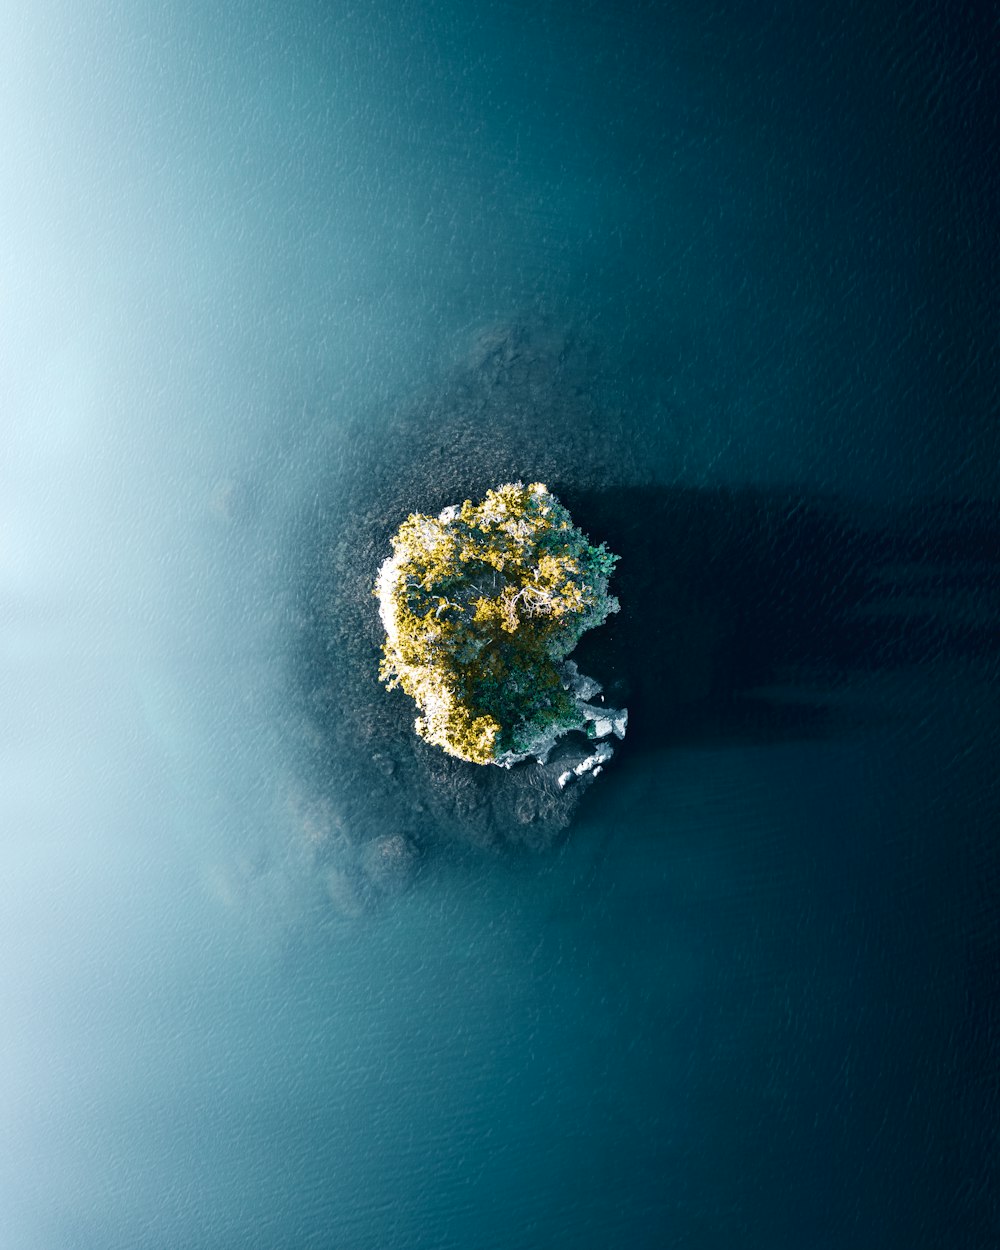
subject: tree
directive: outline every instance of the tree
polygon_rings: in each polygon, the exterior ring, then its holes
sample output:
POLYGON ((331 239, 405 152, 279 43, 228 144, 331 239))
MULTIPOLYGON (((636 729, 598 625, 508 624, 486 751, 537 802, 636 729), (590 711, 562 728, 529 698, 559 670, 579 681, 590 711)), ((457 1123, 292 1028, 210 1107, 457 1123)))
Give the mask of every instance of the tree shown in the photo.
POLYGON ((454 756, 475 763, 508 765, 546 748, 560 732, 581 727, 580 700, 563 663, 585 631, 601 624, 620 605, 606 590, 617 559, 604 545, 592 546, 545 484, 516 482, 496 487, 477 506, 468 500, 432 516, 415 512, 402 523, 392 540, 393 553, 380 568, 375 588, 386 636, 379 676, 390 690, 398 686, 415 701, 422 714, 414 724, 419 735, 454 756))

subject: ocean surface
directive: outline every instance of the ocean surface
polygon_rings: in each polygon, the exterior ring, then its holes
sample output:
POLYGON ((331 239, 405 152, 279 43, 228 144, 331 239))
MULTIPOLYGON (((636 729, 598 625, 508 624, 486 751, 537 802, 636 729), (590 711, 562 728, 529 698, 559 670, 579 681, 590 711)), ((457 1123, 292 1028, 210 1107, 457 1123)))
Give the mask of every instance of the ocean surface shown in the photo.
MULTIPOLYGON (((619 1250, 985 1250, 1000 1243, 1000 786, 1000 425, 998 417, 996 13, 961 3, 529 3, 18 0, 0 10, 0 1244, 7 1250, 619 1250), (300 658, 312 569, 361 557, 330 521, 398 462, 419 511, 465 479, 449 423, 466 396, 478 472, 551 464, 580 525, 623 549, 621 621, 609 623, 603 659, 629 671, 631 732, 565 832, 542 849, 423 834, 406 888, 348 896, 317 858, 315 815, 348 787, 353 756, 312 746, 300 658), (515 441, 494 415, 517 407, 515 441)), ((372 789, 365 835, 411 833, 372 789)))

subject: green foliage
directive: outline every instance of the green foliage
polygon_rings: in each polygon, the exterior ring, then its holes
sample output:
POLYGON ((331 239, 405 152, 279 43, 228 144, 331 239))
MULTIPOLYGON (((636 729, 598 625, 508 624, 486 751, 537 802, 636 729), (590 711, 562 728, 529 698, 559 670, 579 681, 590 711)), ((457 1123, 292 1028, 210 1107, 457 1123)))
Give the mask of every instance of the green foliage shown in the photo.
POLYGON ((602 623, 619 605, 607 592, 607 584, 618 558, 601 545, 594 548, 573 524, 567 511, 544 485, 516 482, 495 488, 476 506, 469 500, 436 516, 411 513, 392 539, 393 553, 380 570, 375 590, 386 634, 379 676, 389 689, 400 686, 424 713, 416 722, 417 733, 450 754, 475 763, 491 763, 506 752, 520 752, 550 726, 573 722, 575 701, 563 687, 557 667, 586 630, 602 623))

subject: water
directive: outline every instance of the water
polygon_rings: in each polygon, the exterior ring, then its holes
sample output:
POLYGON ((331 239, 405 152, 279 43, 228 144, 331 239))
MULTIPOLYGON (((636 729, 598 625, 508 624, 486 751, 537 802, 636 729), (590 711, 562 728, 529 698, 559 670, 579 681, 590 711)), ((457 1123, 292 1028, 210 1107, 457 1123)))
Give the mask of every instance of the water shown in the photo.
MULTIPOLYGON (((542 5, 73 5, 42 2, 0 15, 0 786, 0 1240, 17 1250, 131 1247, 986 1246, 997 1242, 996 967, 996 252, 987 16, 950 7, 542 5), (350 756, 309 746, 302 707, 308 586, 346 499, 439 490, 520 464, 553 475, 598 537, 623 545, 622 614, 605 631, 634 689, 630 737, 565 836, 542 852, 425 839, 410 889, 347 906, 302 830, 302 813, 350 788, 350 756), (511 335, 535 346, 499 371, 466 443, 448 441, 471 359, 511 335)), ((398 832, 398 809, 373 788, 364 828, 398 832)))

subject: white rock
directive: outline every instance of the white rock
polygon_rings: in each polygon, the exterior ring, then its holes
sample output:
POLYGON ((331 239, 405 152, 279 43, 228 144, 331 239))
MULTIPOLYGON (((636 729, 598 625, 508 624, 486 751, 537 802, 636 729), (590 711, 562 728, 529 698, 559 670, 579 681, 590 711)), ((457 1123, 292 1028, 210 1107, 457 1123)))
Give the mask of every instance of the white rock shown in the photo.
POLYGON ((557 785, 561 791, 575 777, 582 777, 589 773, 596 777, 602 771, 603 765, 613 756, 613 748, 606 742, 600 742, 595 751, 586 753, 573 768, 564 771, 557 777, 557 785))

